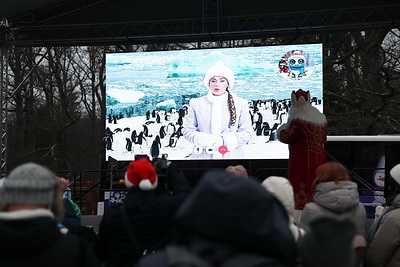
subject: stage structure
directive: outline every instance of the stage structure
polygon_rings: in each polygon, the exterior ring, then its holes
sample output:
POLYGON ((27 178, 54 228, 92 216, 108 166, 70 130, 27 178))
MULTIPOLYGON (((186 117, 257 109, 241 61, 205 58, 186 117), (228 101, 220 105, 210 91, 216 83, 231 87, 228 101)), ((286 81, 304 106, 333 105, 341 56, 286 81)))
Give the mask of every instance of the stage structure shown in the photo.
POLYGON ((245 6, 239 1, 206 0, 186 1, 180 0, 172 5, 166 1, 143 1, 139 2, 126 0, 115 1, 109 0, 90 0, 86 1, 74 0, 19 1, 5 0, 0 11, 0 69, 1 73, 0 82, 1 123, 0 127, 1 147, 0 171, 7 171, 6 143, 7 137, 7 103, 9 98, 17 88, 8 88, 8 70, 7 59, 8 51, 14 47, 38 47, 137 44, 190 42, 211 42, 238 39, 265 38, 280 36, 290 36, 293 43, 299 35, 314 34, 332 31, 344 31, 399 28, 400 23, 400 3, 396 1, 387 1, 383 4, 376 4, 376 1, 342 2, 325 3, 321 0, 317 3, 303 3, 299 6, 297 1, 276 2, 272 5, 266 5, 264 1, 249 0, 245 6))

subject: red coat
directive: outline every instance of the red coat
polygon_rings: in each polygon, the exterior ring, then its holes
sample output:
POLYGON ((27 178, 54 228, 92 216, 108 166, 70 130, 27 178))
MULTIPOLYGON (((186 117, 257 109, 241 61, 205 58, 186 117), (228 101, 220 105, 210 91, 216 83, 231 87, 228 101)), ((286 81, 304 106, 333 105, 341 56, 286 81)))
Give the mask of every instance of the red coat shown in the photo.
POLYGON ((298 119, 294 119, 285 127, 278 132, 280 141, 289 144, 288 178, 293 187, 295 202, 295 209, 302 210, 305 205, 313 200, 313 191, 312 184, 315 178, 315 171, 318 166, 326 162, 327 162, 324 150, 324 144, 327 139, 327 124, 318 125, 298 119))

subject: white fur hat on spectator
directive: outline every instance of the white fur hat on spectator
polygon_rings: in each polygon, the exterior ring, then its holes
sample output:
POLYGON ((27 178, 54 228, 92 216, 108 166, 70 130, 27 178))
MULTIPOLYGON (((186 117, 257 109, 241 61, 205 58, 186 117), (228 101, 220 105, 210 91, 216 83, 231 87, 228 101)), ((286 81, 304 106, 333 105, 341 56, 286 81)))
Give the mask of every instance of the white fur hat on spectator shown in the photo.
POLYGON ((292 221, 294 217, 294 197, 293 188, 291 184, 287 178, 278 176, 270 176, 263 181, 261 185, 274 195, 278 200, 280 200, 283 205, 287 211, 289 216, 292 221))
POLYGON ((397 165, 393 167, 390 171, 390 174, 393 179, 399 184, 400 184, 400 164, 397 164, 397 165))
POLYGON ((233 89, 235 81, 233 71, 228 67, 221 61, 217 61, 215 65, 209 68, 206 73, 204 79, 204 84, 208 89, 209 87, 209 83, 211 78, 215 76, 221 76, 227 79, 227 80, 229 84, 229 89, 233 89))

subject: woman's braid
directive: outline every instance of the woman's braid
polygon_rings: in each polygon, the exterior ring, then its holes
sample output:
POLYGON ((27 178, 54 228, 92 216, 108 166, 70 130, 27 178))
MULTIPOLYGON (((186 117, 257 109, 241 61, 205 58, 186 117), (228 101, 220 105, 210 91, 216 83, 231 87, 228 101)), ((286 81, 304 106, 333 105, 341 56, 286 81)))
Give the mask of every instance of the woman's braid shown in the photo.
POLYGON ((236 114, 236 110, 234 102, 233 97, 227 89, 228 94, 228 98, 227 103, 228 101, 228 106, 230 114, 230 124, 231 126, 235 125, 237 116, 236 114))

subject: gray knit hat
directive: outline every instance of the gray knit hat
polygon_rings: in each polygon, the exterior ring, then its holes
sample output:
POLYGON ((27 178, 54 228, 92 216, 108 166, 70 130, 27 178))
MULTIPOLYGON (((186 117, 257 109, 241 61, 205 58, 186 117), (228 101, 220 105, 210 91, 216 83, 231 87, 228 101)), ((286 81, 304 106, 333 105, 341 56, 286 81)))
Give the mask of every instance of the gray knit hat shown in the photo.
POLYGON ((3 204, 47 204, 51 205, 53 201, 53 196, 56 183, 56 179, 54 179, 54 175, 47 169, 35 163, 27 163, 19 166, 12 170, 6 179, 3 186, 3 204))

